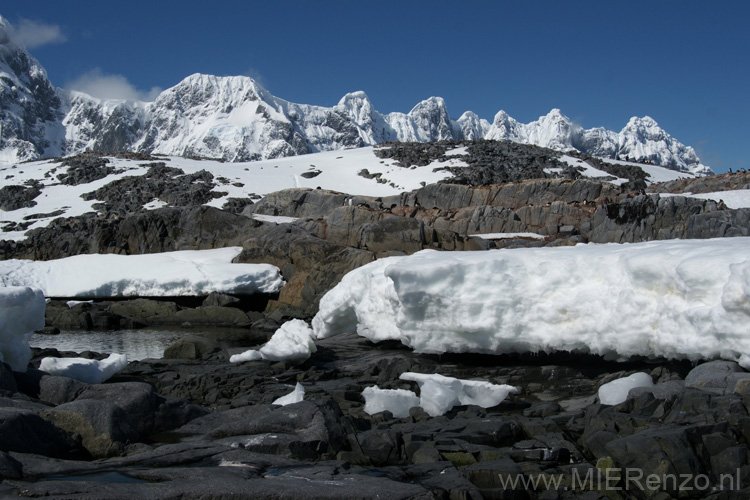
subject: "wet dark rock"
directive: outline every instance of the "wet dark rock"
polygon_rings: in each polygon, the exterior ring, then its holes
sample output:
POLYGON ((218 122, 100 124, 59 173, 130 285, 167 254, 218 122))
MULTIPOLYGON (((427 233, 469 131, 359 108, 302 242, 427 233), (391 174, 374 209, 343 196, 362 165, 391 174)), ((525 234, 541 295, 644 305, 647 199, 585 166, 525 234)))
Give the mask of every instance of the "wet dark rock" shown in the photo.
POLYGON ((104 458, 116 455, 122 452, 125 442, 137 440, 138 435, 128 419, 125 411, 114 403, 104 400, 94 400, 86 399, 64 403, 42 413, 42 417, 51 422, 57 427, 71 434, 80 436, 82 445, 91 456, 97 458, 104 458))
POLYGON ((202 303, 202 307, 213 306, 217 306, 222 307, 235 305, 239 304, 240 300, 236 297, 226 294, 214 292, 211 292, 202 303))
POLYGON ((218 346, 213 342, 203 337, 193 336, 189 336, 180 339, 169 345, 165 350, 163 356, 164 359, 184 359, 191 360, 200 359, 211 354, 217 350, 218 346))
POLYGON ((141 322, 145 324, 159 324, 162 318, 167 318, 172 316, 179 310, 179 306, 173 301, 148 299, 142 298, 135 298, 135 299, 113 302, 109 307, 109 311, 120 316, 125 317, 137 322, 141 322))
POLYGON ((20 479, 23 477, 22 468, 22 464, 7 453, 0 451, 0 481, 10 479, 20 479))
POLYGON ((685 387, 691 387, 718 394, 724 395, 733 393, 738 382, 744 379, 750 379, 750 374, 741 368, 737 363, 729 361, 717 361, 704 362, 689 372, 685 378, 685 387))
POLYGON ((67 458, 80 458, 82 454, 79 446, 69 433, 54 425, 48 420, 43 418, 32 410, 4 407, 0 407, 0 451, 38 454, 52 457, 67 458))
POLYGON ((87 388, 88 384, 68 377, 48 375, 43 375, 39 380, 39 386, 38 397, 40 400, 53 405, 57 405, 73 401, 87 388))
POLYGON ((12 370, 9 365, 8 365, 0 361, 0 391, 6 391, 14 394, 17 390, 17 384, 12 370))

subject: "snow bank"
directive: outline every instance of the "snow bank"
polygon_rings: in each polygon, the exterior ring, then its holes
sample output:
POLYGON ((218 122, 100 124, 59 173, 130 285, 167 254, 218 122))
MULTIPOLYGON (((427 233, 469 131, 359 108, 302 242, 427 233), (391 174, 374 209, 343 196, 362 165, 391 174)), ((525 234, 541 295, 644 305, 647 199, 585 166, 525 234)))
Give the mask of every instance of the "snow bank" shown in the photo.
POLYGON ((43 328, 45 323, 45 299, 41 291, 26 287, 0 287, 0 361, 5 361, 14 371, 25 371, 31 356, 31 351, 29 345, 29 339, 34 330, 43 328))
POLYGON ((607 405, 617 405, 623 402, 627 399, 628 394, 631 389, 639 387, 651 387, 654 385, 651 376, 643 372, 639 372, 629 376, 614 380, 601 386, 598 392, 598 396, 601 403, 607 405))
POLYGON ((216 292, 245 294, 260 293, 273 293, 279 290, 284 283, 278 268, 267 264, 232 264, 232 260, 242 251, 241 246, 209 250, 181 251, 130 256, 110 254, 81 255, 49 261, 10 260, 0 261, 0 283, 4 286, 30 286, 41 289, 46 297, 102 297, 125 296, 198 296, 216 292))
POLYGON ((367 414, 372 415, 384 411, 390 411, 395 418, 405 418, 409 416, 409 410, 420 405, 420 399, 413 391, 402 389, 381 389, 377 386, 364 388, 362 394, 365 399, 365 405, 364 410, 367 414))
POLYGON ((235 363, 263 359, 275 361, 283 361, 302 362, 309 358, 312 353, 317 351, 314 343, 312 330, 303 320, 295 319, 285 323, 274 333, 269 341, 259 350, 250 350, 231 356, 229 361, 235 363))
POLYGON ((637 356, 698 359, 720 357, 733 360, 750 360, 750 337, 747 330, 750 316, 750 237, 703 240, 676 240, 631 244, 581 245, 570 247, 499 250, 479 252, 445 252, 423 251, 411 256, 381 259, 351 272, 320 300, 319 312, 311 322, 317 339, 355 330, 373 341, 396 338, 420 353, 469 352, 492 353, 554 351, 583 351, 618 359, 637 356))
POLYGON ((53 375, 63 376, 75 379, 90 384, 99 384, 110 378, 127 366, 127 356, 113 353, 107 358, 102 361, 84 358, 64 358, 46 357, 41 360, 39 369, 53 375))
POLYGON ((304 388, 298 381, 294 389, 291 393, 275 399, 272 404, 284 406, 291 404, 297 403, 303 401, 305 392, 304 388))
POLYGON ((419 404, 430 416, 438 416, 444 414, 456 405, 475 405, 485 408, 496 406, 506 399, 509 394, 518 392, 518 388, 508 385, 499 385, 484 381, 458 379, 437 374, 424 374, 412 372, 404 372, 399 379, 416 382, 420 387, 420 395, 419 404))

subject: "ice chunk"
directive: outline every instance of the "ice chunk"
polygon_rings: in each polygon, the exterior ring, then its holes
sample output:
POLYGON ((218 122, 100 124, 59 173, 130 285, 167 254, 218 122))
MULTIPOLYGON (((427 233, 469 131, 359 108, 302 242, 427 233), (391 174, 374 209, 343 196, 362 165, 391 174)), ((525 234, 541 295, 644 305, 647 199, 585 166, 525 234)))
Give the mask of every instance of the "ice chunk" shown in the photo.
POLYGON ((232 363, 239 363, 249 361, 255 361, 263 359, 263 358, 260 352, 256 350, 251 349, 245 351, 241 353, 230 356, 229 361, 232 363))
POLYGON ((444 414, 458 404, 459 400, 455 391, 448 386, 442 384, 432 379, 427 379, 420 386, 420 405, 431 417, 439 416, 444 414))
POLYGON ((0 283, 4 286, 18 285, 40 288, 47 297, 165 296, 206 295, 212 292, 247 294, 277 292, 284 283, 278 268, 267 264, 236 264, 231 261, 243 250, 240 246, 216 249, 180 251, 139 255, 96 254, 90 255, 80 255, 49 261, 10 260, 0 261, 0 283))
POLYGON ((364 388, 362 394, 365 399, 365 404, 364 411, 370 415, 384 411, 389 411, 397 418, 403 418, 408 417, 410 408, 420 406, 420 398, 413 392, 409 390, 399 389, 381 389, 377 386, 364 388))
POLYGON ((651 376, 643 372, 639 372, 629 376, 614 380, 601 386, 598 392, 599 399, 602 404, 609 405, 616 405, 625 401, 630 390, 637 387, 650 387, 654 385, 651 376))
POLYGON ((41 291, 26 287, 0 287, 0 361, 5 361, 14 371, 25 371, 31 356, 31 351, 29 345, 29 339, 34 330, 43 328, 45 323, 45 299, 41 291))
POLYGON ((304 321, 297 319, 293 319, 285 323, 276 331, 268 342, 259 350, 264 359, 275 361, 303 361, 309 358, 312 352, 316 352, 316 347, 312 337, 313 331, 304 321))
POLYGON ((92 384, 98 384, 107 380, 127 366, 127 358, 125 355, 112 353, 104 360, 98 360, 83 358, 66 358, 46 357, 41 360, 40 369, 52 375, 57 375, 72 378, 84 382, 92 384))
POLYGON ((504 384, 500 385, 484 381, 458 379, 437 374, 426 374, 411 372, 401 373, 400 379, 417 382, 420 387, 420 405, 430 416, 439 416, 450 410, 454 406, 458 404, 465 405, 476 405, 485 408, 496 406, 506 399, 509 394, 519 392, 516 387, 504 384))
POLYGON ((283 406, 303 401, 305 392, 304 388, 298 381, 293 391, 286 395, 280 397, 274 400, 272 404, 280 405, 283 406))
POLYGON ((259 350, 248 350, 242 353, 231 356, 229 361, 234 363, 264 359, 274 361, 284 361, 299 362, 304 361, 310 357, 311 353, 316 352, 316 347, 312 337, 313 331, 303 320, 294 319, 285 323, 274 333, 269 341, 259 350))
POLYGON ((396 339, 422 353, 473 352, 489 353, 579 351, 620 359, 636 356, 697 359, 720 357, 735 361, 750 353, 750 340, 746 326, 750 321, 750 237, 738 237, 700 240, 674 240, 629 244, 592 244, 569 247, 508 249, 476 252, 440 252, 425 250, 412 255, 381 259, 350 272, 320 300, 319 311, 312 322, 316 338, 324 338, 354 330, 373 341, 396 339))

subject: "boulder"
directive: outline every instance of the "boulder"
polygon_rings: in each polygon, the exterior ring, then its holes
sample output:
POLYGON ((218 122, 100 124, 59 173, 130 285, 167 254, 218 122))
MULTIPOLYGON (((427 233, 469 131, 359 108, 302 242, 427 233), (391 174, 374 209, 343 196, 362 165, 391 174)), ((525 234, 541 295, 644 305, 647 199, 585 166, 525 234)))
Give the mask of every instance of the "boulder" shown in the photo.
POLYGON ((39 379, 39 390, 38 395, 39 399, 53 405, 57 405, 69 402, 74 400, 90 385, 68 377, 48 375, 46 374, 39 379))
POLYGON ((81 451, 68 430, 55 425, 32 410, 2 407, 0 411, 0 451, 37 454, 51 457, 68 458, 81 458, 81 451))
POLYGON ((93 458, 106 458, 122 453, 125 443, 136 441, 139 437, 136 429, 130 424, 127 413, 115 403, 105 400, 82 399, 59 405, 52 409, 42 412, 41 416, 52 423, 56 427, 74 435, 79 435, 82 445, 93 458))
POLYGON ((22 464, 6 452, 2 451, 0 454, 0 481, 8 479, 18 479, 22 478, 22 464))
POLYGON ((201 305, 204 307, 212 306, 215 307, 223 307, 235 305, 239 303, 240 299, 231 295, 215 292, 211 292, 204 300, 201 305))
POLYGON ((163 355, 163 359, 190 359, 188 360, 200 359, 211 354, 219 348, 215 343, 204 337, 194 336, 191 335, 176 341, 166 348, 163 355))
POLYGON ((160 319, 169 317, 175 314, 179 309, 176 303, 170 301, 139 298, 113 302, 109 308, 112 313, 148 324, 158 324, 160 319))
POLYGON ((263 453, 270 453, 287 457, 309 459, 325 457, 334 457, 345 445, 345 433, 341 421, 341 411, 334 401, 305 401, 280 407, 275 405, 257 405, 212 413, 194 420, 185 426, 174 431, 178 434, 202 435, 227 444, 239 443, 247 450, 263 453))
POLYGON ((735 391, 735 387, 740 380, 746 379, 750 379, 750 374, 741 368, 737 363, 731 361, 717 360, 700 364, 690 371, 685 378, 685 387, 695 388, 722 395, 731 394, 735 391))

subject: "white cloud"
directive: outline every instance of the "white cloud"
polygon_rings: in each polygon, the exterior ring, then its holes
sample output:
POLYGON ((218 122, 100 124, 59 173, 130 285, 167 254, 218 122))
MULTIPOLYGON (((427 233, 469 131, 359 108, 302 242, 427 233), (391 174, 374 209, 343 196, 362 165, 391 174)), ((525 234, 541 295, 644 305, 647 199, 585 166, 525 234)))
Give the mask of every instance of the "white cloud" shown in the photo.
POLYGON ((13 27, 13 39, 28 49, 33 49, 44 45, 62 43, 67 41, 67 37, 62 32, 60 26, 35 21, 21 18, 17 26, 13 27))
POLYGON ((148 91, 143 91, 139 90, 129 82, 125 76, 114 74, 105 74, 98 68, 94 69, 67 83, 65 87, 69 90, 79 91, 100 99, 121 99, 135 101, 153 101, 163 89, 158 87, 153 87, 148 91))

